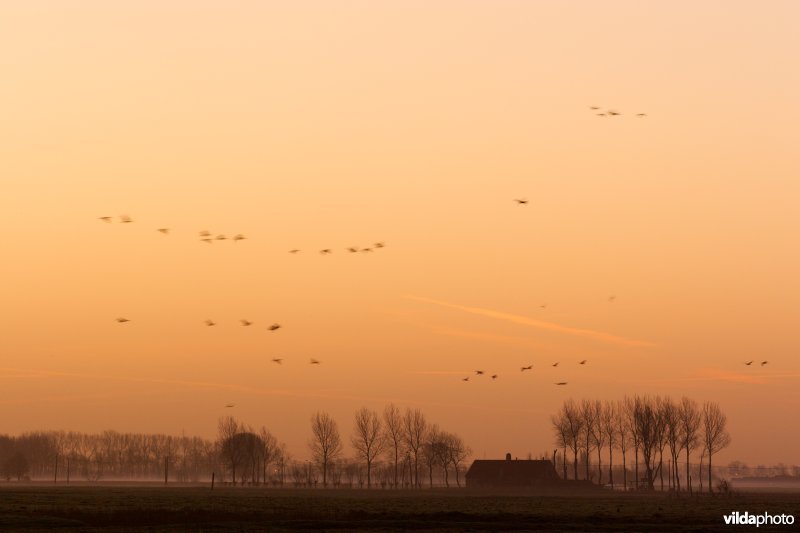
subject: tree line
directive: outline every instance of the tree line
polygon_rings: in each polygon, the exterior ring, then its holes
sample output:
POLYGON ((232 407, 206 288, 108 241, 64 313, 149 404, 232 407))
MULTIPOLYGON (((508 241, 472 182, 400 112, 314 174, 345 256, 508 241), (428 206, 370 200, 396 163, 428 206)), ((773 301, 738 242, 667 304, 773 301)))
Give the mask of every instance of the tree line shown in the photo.
POLYGON ((345 455, 345 443, 335 419, 325 412, 320 411, 312 415, 310 422, 311 435, 307 443, 312 459, 306 462, 296 461, 264 427, 257 431, 230 416, 221 418, 218 425, 218 443, 226 472, 234 484, 267 482, 283 485, 287 480, 296 486, 316 486, 321 482, 322 486, 360 486, 373 487, 375 481, 382 487, 423 487, 422 473, 426 474, 428 485, 433 487, 435 478, 449 488, 451 473, 455 479, 456 485, 460 487, 466 459, 473 453, 460 436, 443 430, 437 424, 429 423, 421 410, 408 408, 403 412, 393 404, 388 404, 381 413, 364 407, 354 412, 353 429, 348 439, 353 451, 352 458, 345 455))
POLYGON ((326 412, 317 412, 311 417, 308 444, 311 460, 300 461, 264 426, 257 429, 228 416, 219 419, 216 439, 109 431, 93 434, 62 431, 29 432, 15 437, 0 434, 0 474, 6 479, 51 479, 56 482, 97 481, 104 479, 161 480, 165 482, 207 482, 214 473, 217 480, 234 484, 314 486, 343 486, 420 487, 426 484, 461 485, 467 459, 472 453, 461 437, 428 421, 421 409, 404 409, 389 403, 381 413, 363 407, 354 413, 352 434, 341 436, 337 422, 326 412), (347 443, 352 451, 344 451, 347 443))
MULTIPOLYGON (((668 490, 692 492, 698 480, 702 491, 703 462, 707 469, 708 491, 712 492, 712 459, 715 454, 729 445, 731 441, 726 416, 716 402, 706 402, 700 405, 694 400, 684 397, 678 402, 668 397, 638 395, 617 401, 584 400, 577 402, 572 399, 565 401, 558 413, 551 416, 551 422, 556 438, 556 443, 561 449, 561 468, 564 479, 568 477, 567 460, 571 454, 573 479, 578 479, 579 456, 584 470, 583 479, 594 480, 591 462, 596 451, 597 483, 604 484, 603 451, 607 451, 608 462, 606 470, 609 485, 614 486, 614 450, 619 451, 622 461, 623 488, 629 488, 628 473, 629 457, 633 455, 634 487, 645 487, 653 491, 658 478, 661 490, 665 489, 665 472, 668 490), (700 456, 699 480, 693 479, 690 458, 693 453, 700 456)), ((554 462, 558 462, 554 452, 554 462)))

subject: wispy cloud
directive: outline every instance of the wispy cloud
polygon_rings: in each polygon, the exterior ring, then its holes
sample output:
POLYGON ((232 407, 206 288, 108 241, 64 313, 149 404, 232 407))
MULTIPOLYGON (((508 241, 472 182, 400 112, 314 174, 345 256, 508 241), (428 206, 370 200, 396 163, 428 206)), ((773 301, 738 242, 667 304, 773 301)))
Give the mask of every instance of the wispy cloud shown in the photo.
POLYGON ((773 382, 777 379, 781 379, 796 378, 800 377, 800 373, 796 372, 779 372, 763 373, 756 371, 751 373, 733 372, 712 368, 704 368, 699 370, 697 375, 691 376, 686 378, 687 380, 698 381, 722 381, 739 383, 760 384, 765 384, 773 382))
POLYGON ((519 315, 484 308, 464 306, 418 296, 408 295, 404 298, 458 310, 469 313, 528 326, 540 329, 553 331, 573 336, 588 338, 599 341, 629 346, 648 347, 657 346, 651 342, 632 339, 594 330, 576 328, 519 315))

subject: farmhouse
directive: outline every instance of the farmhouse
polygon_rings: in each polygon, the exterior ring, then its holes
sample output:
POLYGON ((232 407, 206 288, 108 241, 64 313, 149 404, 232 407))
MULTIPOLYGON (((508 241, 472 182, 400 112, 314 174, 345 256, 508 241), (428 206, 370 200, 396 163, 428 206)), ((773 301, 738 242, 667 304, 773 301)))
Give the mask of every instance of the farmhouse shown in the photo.
POLYGON ((505 460, 475 460, 466 473, 466 486, 472 488, 549 488, 559 486, 563 483, 550 460, 511 460, 511 454, 507 454, 505 460))

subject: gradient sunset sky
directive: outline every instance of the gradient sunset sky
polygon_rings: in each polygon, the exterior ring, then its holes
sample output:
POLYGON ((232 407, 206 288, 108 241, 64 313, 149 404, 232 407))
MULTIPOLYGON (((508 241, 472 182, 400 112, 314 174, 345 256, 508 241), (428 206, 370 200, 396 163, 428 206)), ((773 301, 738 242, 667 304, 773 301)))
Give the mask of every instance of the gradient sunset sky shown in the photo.
POLYGON ((727 415, 733 442, 715 462, 796 463, 800 427, 786 418, 800 409, 800 199, 798 141, 800 78, 800 3, 789 1, 287 1, 277 2, 8 0, 0 5, 0 229, 0 417, 2 434, 45 429, 136 431, 215 436, 217 419, 227 413, 255 426, 267 425, 296 457, 305 457, 312 412, 327 409, 349 435, 356 408, 420 407, 431 421, 462 435, 479 458, 547 452, 555 447, 549 418, 567 398, 619 399, 628 394, 657 394, 718 401, 727 415), (203 243, 197 234, 202 230, 248 239, 203 243), (379 242, 387 247, 353 255, 344 249, 379 242), (478 369, 500 375, 494 383, 486 376, 461 380, 478 369), (589 106, 618 110, 618 117, 599 117, 589 106))

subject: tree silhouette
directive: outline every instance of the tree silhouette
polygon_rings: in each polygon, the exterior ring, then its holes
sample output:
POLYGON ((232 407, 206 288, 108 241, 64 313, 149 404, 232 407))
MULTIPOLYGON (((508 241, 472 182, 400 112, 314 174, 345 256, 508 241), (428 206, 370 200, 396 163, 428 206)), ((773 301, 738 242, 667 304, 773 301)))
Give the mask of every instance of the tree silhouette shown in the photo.
POLYGON ((702 421, 704 433, 703 438, 704 447, 708 457, 708 475, 709 493, 713 493, 712 482, 712 471, 711 466, 713 454, 727 447, 731 443, 731 438, 726 428, 727 424, 727 418, 716 402, 705 402, 702 411, 702 421))
POLYGON ((324 412, 318 412, 311 417, 312 438, 308 444, 315 460, 322 467, 323 481, 323 486, 327 488, 327 481, 328 469, 332 461, 339 457, 342 451, 342 445, 338 427, 334 419, 324 412))
POLYGON ((371 489, 371 477, 372 465, 375 459, 383 450, 385 446, 384 436, 382 430, 381 422, 376 412, 369 410, 364 406, 355 413, 354 428, 354 432, 351 438, 351 442, 358 456, 366 462, 367 470, 367 487, 371 489))

